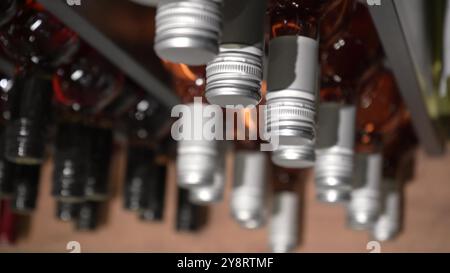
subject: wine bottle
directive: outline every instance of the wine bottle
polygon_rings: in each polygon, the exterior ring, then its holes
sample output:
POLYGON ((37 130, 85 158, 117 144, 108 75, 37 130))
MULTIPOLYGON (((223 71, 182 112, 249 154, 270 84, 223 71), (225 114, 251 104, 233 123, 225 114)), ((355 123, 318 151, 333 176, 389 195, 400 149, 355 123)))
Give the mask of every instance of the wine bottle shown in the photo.
POLYGON ((47 131, 47 127, 51 114, 51 83, 48 77, 39 69, 32 68, 19 73, 14 80, 15 83, 8 96, 8 110, 10 114, 10 118, 6 125, 5 156, 10 161, 20 164, 40 164, 43 160, 44 156, 47 131))
MULTIPOLYGON (((334 35, 324 34, 329 38, 322 40, 320 53, 322 70, 318 124, 318 136, 316 144, 316 158, 315 173, 316 191, 318 200, 328 203, 345 202, 349 200, 350 196, 353 167, 354 134, 357 93, 355 89, 361 75, 379 60, 381 49, 377 33, 367 9, 363 3, 355 3, 347 10, 348 20, 334 35)), ((322 23, 331 24, 331 20, 338 15, 331 11, 323 16, 322 23)), ((323 31, 331 31, 324 26, 323 31)))

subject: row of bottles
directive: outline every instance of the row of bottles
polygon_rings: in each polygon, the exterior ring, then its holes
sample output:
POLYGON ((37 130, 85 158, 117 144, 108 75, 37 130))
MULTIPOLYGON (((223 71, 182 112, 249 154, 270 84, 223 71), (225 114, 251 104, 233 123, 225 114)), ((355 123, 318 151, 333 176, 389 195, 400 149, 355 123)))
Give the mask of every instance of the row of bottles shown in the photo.
MULTIPOLYGON (((1 176, 0 183, 2 203, 2 236, 14 225, 9 223, 9 215, 20 214, 30 214, 36 208, 41 166, 50 152, 53 161, 52 194, 55 200, 55 216, 62 221, 73 221, 77 230, 94 230, 101 222, 102 214, 111 195, 111 166, 117 146, 117 134, 125 136, 128 148, 127 171, 123 191, 125 208, 139 213, 141 219, 152 221, 162 219, 165 185, 165 168, 171 143, 167 136, 170 129, 170 117, 167 110, 154 99, 146 94, 75 34, 34 1, 2 1, 0 36, 2 48, 2 57, 14 63, 17 68, 14 76, 10 77, 2 74, 1 83, 1 176)), ((179 226, 195 226, 197 220, 191 220, 192 216, 185 217, 182 211, 179 226)), ((180 193, 180 210, 186 207, 180 193)))
MULTIPOLYGON (((233 182, 229 207, 231 216, 244 228, 255 229, 268 224, 270 249, 279 252, 291 251, 297 246, 301 219, 303 186, 313 167, 317 200, 324 202, 345 204, 348 212, 348 224, 350 228, 369 230, 376 239, 383 240, 392 238, 399 232, 401 220, 401 192, 403 184, 412 178, 403 172, 411 162, 411 154, 416 143, 408 114, 399 95, 394 78, 385 62, 378 37, 365 4, 351 0, 320 1, 266 0, 192 0, 160 1, 156 16, 155 52, 163 59, 162 64, 172 76, 171 87, 191 114, 193 135, 209 120, 196 117, 196 107, 207 103, 221 106, 222 113, 237 105, 265 107, 265 126, 270 137, 278 139, 280 145, 269 155, 260 151, 261 140, 222 141, 199 138, 178 140, 176 148, 170 134, 172 121, 168 110, 146 94, 75 34, 34 1, 10 0, 1 2, 0 43, 6 57, 15 63, 17 70, 13 78, 1 77, 1 137, 0 186, 2 202, 0 234, 9 234, 11 211, 29 214, 36 206, 41 165, 50 152, 53 160, 52 195, 55 199, 56 216, 63 221, 73 221, 78 230, 93 230, 99 225, 111 193, 111 169, 118 142, 126 142, 126 173, 122 189, 123 207, 146 221, 163 220, 168 163, 176 157, 177 201, 176 226, 179 231, 196 231, 203 226, 208 206, 223 200, 227 172, 226 157, 233 154, 233 182)), ((248 108, 243 108, 246 130, 255 129, 257 122, 246 115, 248 108)), ((232 128, 235 135, 241 128, 232 128)))

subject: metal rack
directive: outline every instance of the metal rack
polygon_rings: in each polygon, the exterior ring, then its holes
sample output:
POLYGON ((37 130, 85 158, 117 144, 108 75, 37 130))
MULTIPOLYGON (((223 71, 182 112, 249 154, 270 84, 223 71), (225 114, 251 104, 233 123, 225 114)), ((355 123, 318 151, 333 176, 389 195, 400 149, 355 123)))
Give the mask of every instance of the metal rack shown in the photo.
POLYGON ((426 106, 425 97, 429 95, 433 92, 431 50, 430 40, 427 36, 425 8, 426 0, 382 0, 379 5, 369 5, 369 9, 373 18, 387 57, 390 66, 396 78, 402 96, 411 114, 413 124, 417 135, 422 145, 429 155, 441 155, 445 150, 444 141, 433 122, 426 106))

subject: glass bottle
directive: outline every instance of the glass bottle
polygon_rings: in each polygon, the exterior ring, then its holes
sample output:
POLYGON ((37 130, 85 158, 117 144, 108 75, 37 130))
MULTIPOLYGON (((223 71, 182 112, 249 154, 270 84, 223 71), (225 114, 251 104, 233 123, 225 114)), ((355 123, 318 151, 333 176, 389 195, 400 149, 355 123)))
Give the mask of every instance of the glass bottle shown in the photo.
POLYGON ((232 217, 242 226, 249 229, 258 228, 265 224, 266 220, 265 200, 266 196, 267 178, 266 172, 267 168, 267 161, 266 154, 257 150, 247 149, 241 149, 235 151, 234 168, 234 173, 233 188, 230 202, 232 217))
MULTIPOLYGON (((182 64, 176 64, 165 62, 165 65, 172 74, 174 89, 185 105, 182 110, 183 119, 190 123, 181 126, 177 136, 177 182, 180 187, 189 189, 201 186, 211 185, 214 180, 215 166, 217 166, 218 150, 218 145, 217 140, 213 139, 209 140, 203 133, 203 125, 210 120, 203 113, 204 100, 201 96, 203 93, 205 84, 204 75, 204 67, 192 67, 182 64)), ((218 115, 214 115, 213 119, 219 119, 218 115)))
POLYGON ((111 129, 97 128, 89 128, 89 156, 83 160, 88 160, 87 174, 87 178, 84 189, 84 199, 90 201, 105 201, 109 198, 110 180, 109 176, 110 172, 111 158, 113 154, 113 133, 111 129))
POLYGON ((316 135, 315 124, 318 65, 319 31, 319 21, 322 9, 326 1, 307 1, 275 0, 270 2, 268 10, 271 28, 270 33, 267 86, 268 91, 266 97, 267 101, 266 120, 267 133, 270 137, 279 139, 279 146, 274 150, 274 155, 282 160, 273 161, 277 164, 281 163, 288 167, 295 167, 299 168, 312 166, 314 162, 314 147, 316 135))
POLYGON ((52 194, 57 200, 67 202, 80 202, 84 201, 86 188, 86 184, 88 179, 89 167, 90 149, 90 131, 88 127, 78 123, 65 122, 59 124, 57 130, 55 142, 54 163, 52 194))
POLYGON ((38 4, 34 1, 17 1, 2 1, 3 5, 9 6, 1 11, 7 14, 0 17, 4 20, 0 20, 0 44, 4 49, 6 54, 21 65, 37 65, 45 70, 52 69, 70 60, 73 55, 77 50, 79 45, 79 38, 73 31, 66 27, 57 19, 46 11, 38 4))
POLYGON ((121 94, 124 88, 124 75, 115 68, 105 59, 88 46, 84 44, 75 56, 73 61, 67 64, 58 67, 52 78, 54 97, 57 103, 76 112, 81 111, 90 114, 98 114, 121 94))
POLYGON ((10 114, 10 118, 6 125, 6 133, 5 156, 10 161, 20 164, 38 164, 42 162, 44 154, 48 123, 51 116, 51 82, 47 75, 41 70, 36 68, 32 68, 24 71, 20 71, 14 80, 15 83, 8 96, 8 110, 10 114))
MULTIPOLYGON (((333 35, 328 35, 327 40, 322 41, 320 55, 322 72, 321 79, 320 100, 318 120, 318 136, 316 144, 316 158, 315 173, 316 191, 318 200, 329 203, 344 202, 349 200, 350 196, 353 167, 354 132, 356 111, 355 106, 357 95, 355 88, 362 74, 379 60, 381 49, 376 30, 374 26, 367 8, 362 3, 352 3, 348 11, 349 17, 346 24, 333 35)), ((337 16, 330 11, 330 19, 326 14, 321 21, 329 23, 337 16)), ((331 31, 326 28, 321 31, 331 31)))
POLYGON ((13 80, 9 77, 0 73, 0 198, 11 197, 13 190, 13 186, 11 178, 12 171, 13 167, 13 163, 9 162, 4 156, 5 152, 5 148, 6 134, 5 124, 9 118, 10 114, 7 108, 8 96, 11 89, 13 85, 13 80))
POLYGON ((382 171, 383 162, 382 154, 383 146, 387 137, 395 132, 395 130, 405 122, 409 115, 404 106, 400 97, 396 84, 395 79, 391 72, 382 66, 377 66, 367 71, 363 77, 357 89, 358 97, 357 101, 356 138, 355 177, 353 180, 353 189, 351 195, 351 199, 348 205, 348 219, 350 227, 356 229, 368 229, 372 227, 378 217, 382 207, 381 199, 382 171))

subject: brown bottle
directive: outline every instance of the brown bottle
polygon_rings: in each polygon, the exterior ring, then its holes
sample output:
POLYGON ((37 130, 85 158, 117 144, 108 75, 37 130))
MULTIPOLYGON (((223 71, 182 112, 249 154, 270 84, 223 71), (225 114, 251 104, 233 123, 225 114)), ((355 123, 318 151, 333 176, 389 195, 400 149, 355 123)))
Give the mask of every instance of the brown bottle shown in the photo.
POLYGON ((267 96, 266 125, 268 136, 273 139, 279 139, 279 145, 275 148, 272 159, 275 164, 285 167, 300 168, 309 167, 314 164, 314 147, 316 139, 315 121, 318 66, 318 54, 319 22, 322 9, 327 1, 277 0, 270 2, 268 11, 270 19, 271 39, 269 43, 269 52, 267 86, 267 96))
POLYGON ((351 199, 348 208, 349 224, 351 228, 358 229, 367 229, 372 228, 380 213, 382 208, 382 169, 383 164, 382 151, 387 139, 407 120, 409 115, 401 101, 393 74, 388 70, 380 65, 367 71, 363 76, 357 89, 358 99, 357 98, 356 147, 357 155, 355 161, 355 177, 353 181, 353 187, 351 199))
POLYGON ((36 65, 45 70, 54 68, 70 60, 73 55, 77 50, 79 45, 79 39, 76 33, 64 26, 56 17, 44 10, 42 6, 33 0, 19 0, 9 1, 2 1, 2 6, 6 6, 0 10, 0 46, 2 46, 9 57, 13 59, 21 65, 32 66, 36 65))
POLYGON ((328 11, 323 17, 322 22, 330 25, 338 16, 336 12, 346 11, 349 16, 344 25, 333 34, 331 26, 321 28, 322 34, 328 38, 322 41, 320 54, 322 73, 320 96, 320 109, 318 119, 318 137, 316 145, 316 155, 315 176, 317 197, 319 201, 329 203, 344 202, 349 201, 353 171, 354 126, 355 122, 355 103, 357 95, 355 88, 359 78, 377 59, 381 50, 376 31, 367 9, 363 4, 350 1, 349 3, 338 5, 341 9, 328 11))

